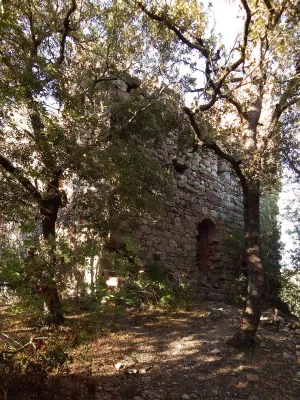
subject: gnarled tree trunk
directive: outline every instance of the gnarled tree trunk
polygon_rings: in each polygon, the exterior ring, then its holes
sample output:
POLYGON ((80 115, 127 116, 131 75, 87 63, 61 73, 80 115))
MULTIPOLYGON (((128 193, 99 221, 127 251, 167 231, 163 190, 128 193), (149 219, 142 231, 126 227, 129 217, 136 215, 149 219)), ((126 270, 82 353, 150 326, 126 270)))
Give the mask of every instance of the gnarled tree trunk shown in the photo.
POLYGON ((262 267, 260 249, 260 218, 259 211, 260 189, 260 181, 255 180, 243 182, 244 208, 244 222, 246 261, 248 277, 248 297, 245 309, 241 321, 239 329, 233 339, 233 343, 237 348, 248 349, 254 345, 255 341, 255 335, 259 324, 262 308, 262 304, 265 288, 265 276, 262 267))
POLYGON ((56 234, 55 227, 59 208, 61 203, 58 184, 59 177, 62 173, 60 171, 56 173, 56 177, 49 183, 47 192, 45 198, 41 202, 40 210, 42 218, 42 227, 43 239, 48 242, 51 248, 51 259, 52 267, 49 273, 49 281, 41 288, 40 292, 44 297, 45 301, 45 305, 48 315, 47 317, 48 323, 57 324, 61 324, 64 320, 64 318, 55 279, 55 270, 56 258, 54 253, 55 249, 55 238, 56 234))

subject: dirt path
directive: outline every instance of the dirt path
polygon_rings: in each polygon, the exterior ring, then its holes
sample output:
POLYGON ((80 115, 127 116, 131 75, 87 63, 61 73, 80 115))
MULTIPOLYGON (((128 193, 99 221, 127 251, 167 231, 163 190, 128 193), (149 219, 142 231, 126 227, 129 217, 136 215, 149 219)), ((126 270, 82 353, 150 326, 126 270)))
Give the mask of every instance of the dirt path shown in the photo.
POLYGON ((119 323, 115 328, 119 331, 99 338, 92 343, 87 354, 86 364, 75 363, 70 367, 76 381, 76 376, 89 373, 91 377, 89 383, 91 398, 102 400, 132 399, 136 400, 219 399, 279 400, 286 399, 300 399, 300 346, 296 346, 300 344, 300 331, 291 331, 285 327, 276 332, 276 327, 261 324, 259 331, 260 345, 253 351, 246 354, 235 350, 226 344, 226 340, 232 336, 238 321, 240 312, 237 308, 221 304, 209 305, 200 310, 178 313, 148 313, 137 315, 119 323))
MULTIPOLYGON (((178 312, 148 312, 123 316, 106 316, 105 321, 99 321, 99 329, 90 336, 86 333, 85 340, 80 340, 79 345, 74 341, 73 359, 67 372, 54 374, 48 379, 46 387, 41 390, 41 394, 31 395, 21 391, 12 399, 8 396, 8 400, 27 400, 31 399, 56 400, 194 400, 200 399, 227 400, 233 399, 264 400, 300 399, 300 329, 289 330, 288 325, 292 322, 285 319, 279 330, 263 321, 259 329, 259 344, 254 351, 247 353, 239 352, 225 343, 233 334, 241 313, 238 308, 229 305, 208 303, 190 311, 178 312)), ((83 320, 69 319, 62 331, 72 340, 81 334, 83 320)), ((267 313, 264 318, 272 316, 267 313)))

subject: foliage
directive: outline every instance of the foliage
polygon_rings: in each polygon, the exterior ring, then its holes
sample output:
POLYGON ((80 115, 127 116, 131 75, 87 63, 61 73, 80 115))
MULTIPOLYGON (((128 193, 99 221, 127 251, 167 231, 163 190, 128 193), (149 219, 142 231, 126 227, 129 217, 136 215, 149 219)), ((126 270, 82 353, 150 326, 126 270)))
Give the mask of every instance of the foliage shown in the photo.
MULTIPOLYGON (((26 186, 19 176, 26 177, 45 197, 49 180, 57 170, 63 171, 61 182, 65 190, 66 185, 76 187, 76 200, 84 195, 85 199, 83 207, 99 204, 99 214, 93 212, 93 220, 98 216, 98 224, 105 223, 111 202, 118 204, 113 208, 120 213, 126 208, 141 209, 147 202, 146 196, 141 197, 141 192, 161 195, 166 179, 163 171, 145 153, 143 147, 138 147, 136 142, 162 135, 173 127, 176 122, 162 100, 154 93, 151 97, 142 96, 142 92, 129 94, 129 85, 138 89, 141 83, 132 79, 127 71, 133 60, 137 44, 132 33, 134 28, 132 18, 124 26, 119 22, 129 17, 122 6, 117 6, 116 2, 83 2, 80 13, 75 2, 63 2, 56 8, 51 0, 43 3, 32 1, 25 4, 16 0, 5 3, 0 34, 2 38, 2 74, 1 99, 2 103, 1 122, 1 154, 18 169, 15 173, 3 163, 1 168, 2 184, 7 186, 8 195, 0 207, 11 208, 32 208, 32 202, 26 194, 26 186), (69 14, 68 27, 63 23, 69 14)), ((68 201, 72 203, 72 197, 67 190, 68 201)), ((78 203, 70 204, 68 211, 78 203)))
POLYGON ((45 242, 40 240, 38 235, 34 232, 26 232, 23 229, 19 232, 14 229, 14 233, 17 237, 14 241, 2 237, 0 241, 0 251, 1 255, 0 266, 0 282, 16 297, 15 304, 21 310, 25 308, 37 317, 41 318, 45 313, 44 305, 45 299, 44 288, 51 285, 54 281, 60 292, 69 289, 69 282, 70 278, 76 269, 74 266, 85 265, 87 257, 99 250, 99 243, 95 244, 90 242, 78 243, 72 243, 72 247, 64 238, 55 241, 55 250, 53 253, 53 245, 54 241, 45 242), (52 263, 55 256, 56 262, 52 263))
POLYGON ((285 168, 287 167, 294 173, 294 177, 299 183, 300 175, 300 144, 299 131, 300 115, 298 107, 294 107, 287 112, 281 124, 280 131, 281 136, 280 145, 281 155, 285 168))
POLYGON ((71 242, 78 242, 79 236, 101 236, 114 227, 132 223, 128 220, 131 215, 144 219, 160 209, 161 201, 170 186, 168 172, 148 154, 147 143, 158 143, 163 136, 177 125, 177 112, 173 117, 172 108, 176 107, 176 96, 165 88, 154 86, 145 79, 132 78, 131 73, 139 63, 143 42, 136 33, 138 17, 129 12, 122 2, 83 1, 80 5, 74 0, 55 3, 49 0, 43 2, 11 0, 2 4, 0 12, 1 61, 0 72, 1 76, 0 149, 0 220, 4 233, 10 223, 14 222, 13 228, 19 237, 16 255, 10 243, 2 243, 1 252, 3 256, 1 275, 15 287, 19 286, 23 299, 27 294, 33 298, 32 291, 47 282, 57 289, 63 288, 66 273, 77 263, 82 266, 85 258, 83 246, 74 247, 71 242), (35 256, 30 258, 26 252, 31 248, 35 256), (29 218, 30 223, 24 232, 24 226, 29 218), (170 106, 166 108, 166 99, 170 99, 170 106))
POLYGON ((170 282, 164 272, 163 268, 153 264, 145 265, 145 271, 133 280, 129 278, 127 282, 122 282, 122 286, 118 294, 117 298, 123 300, 127 305, 137 307, 148 307, 152 305, 163 307, 171 306, 175 304, 176 300, 175 288, 171 286, 170 282))
POLYGON ((299 272, 294 270, 284 270, 281 274, 281 291, 280 295, 281 299, 287 303, 292 313, 300 318, 300 281, 299 272))
POLYGON ((260 209, 261 221, 261 248, 263 268, 267 277, 268 294, 278 295, 280 286, 281 274, 280 270, 281 266, 281 252, 282 246, 280 240, 280 227, 278 223, 278 195, 274 194, 265 194, 261 199, 260 209))
POLYGON ((238 275, 234 281, 232 286, 231 289, 231 293, 233 297, 235 303, 240 305, 244 305, 246 304, 247 296, 247 278, 245 272, 243 272, 238 275))
POLYGON ((33 338, 21 348, 19 344, 16 349, 11 345, 9 350, 5 348, 1 349, 0 354, 1 359, 0 372, 0 386, 3 392, 11 396, 15 395, 28 387, 36 392, 41 391, 45 388, 47 375, 51 372, 56 371, 62 372, 70 358, 66 350, 66 344, 59 339, 53 338, 33 338))
POLYGON ((155 264, 149 264, 143 265, 131 240, 128 238, 126 242, 126 248, 117 252, 107 253, 104 255, 107 266, 111 272, 111 275, 118 277, 118 287, 111 289, 105 287, 103 282, 99 281, 100 287, 97 293, 101 293, 102 302, 117 305, 126 305, 132 307, 138 307, 154 305, 164 307, 170 306, 176 302, 176 294, 180 289, 171 284, 166 271, 163 267, 155 264))

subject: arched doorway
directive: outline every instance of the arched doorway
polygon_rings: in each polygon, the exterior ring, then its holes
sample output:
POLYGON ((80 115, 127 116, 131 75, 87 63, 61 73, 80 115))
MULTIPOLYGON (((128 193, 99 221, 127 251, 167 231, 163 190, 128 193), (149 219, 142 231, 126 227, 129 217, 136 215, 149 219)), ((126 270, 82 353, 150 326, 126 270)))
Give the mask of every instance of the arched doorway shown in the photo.
POLYGON ((200 276, 204 276, 208 277, 211 273, 214 268, 214 256, 216 252, 216 247, 219 242, 216 229, 215 223, 209 218, 205 218, 198 224, 197 247, 197 251, 196 258, 200 276))

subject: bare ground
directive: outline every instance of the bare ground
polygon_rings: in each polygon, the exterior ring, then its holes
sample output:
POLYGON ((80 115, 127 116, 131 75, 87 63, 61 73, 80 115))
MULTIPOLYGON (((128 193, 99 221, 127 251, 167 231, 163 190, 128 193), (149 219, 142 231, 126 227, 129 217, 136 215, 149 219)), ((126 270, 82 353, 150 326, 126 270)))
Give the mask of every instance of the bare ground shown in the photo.
MULTIPOLYGON (((143 313, 128 312, 120 316, 113 314, 98 315, 98 323, 90 329, 90 321, 94 320, 96 315, 80 315, 69 317, 64 327, 57 331, 49 332, 44 329, 33 334, 52 334, 70 342, 72 361, 65 367, 49 377, 43 387, 36 389, 34 394, 25 384, 8 390, 6 400, 32 399, 101 400, 155 400, 208 399, 223 400, 228 399, 267 400, 300 399, 300 328, 293 330, 294 321, 285 318, 277 332, 276 327, 263 320, 258 332, 259 343, 254 350, 246 353, 238 351, 227 344, 227 340, 232 336, 238 323, 241 311, 236 307, 223 304, 209 303, 193 307, 191 311, 173 312, 148 311, 143 313)), ((7 326, 8 318, 3 327, 9 336, 21 328, 14 325, 7 326)), ((271 311, 266 311, 263 317, 271 319, 271 311)))

